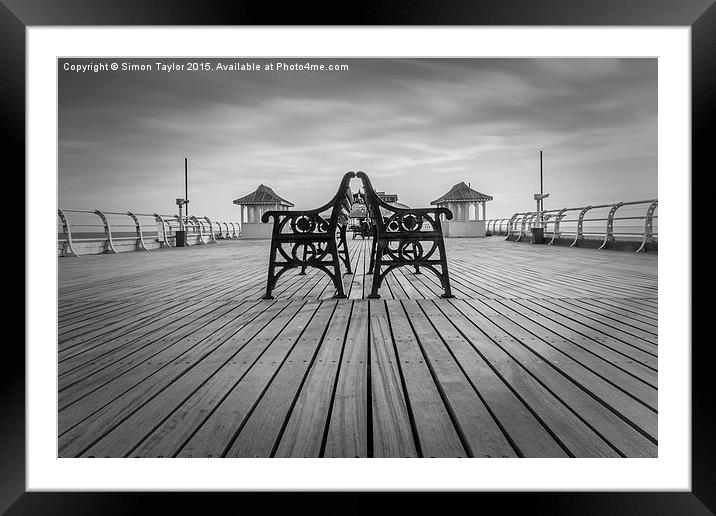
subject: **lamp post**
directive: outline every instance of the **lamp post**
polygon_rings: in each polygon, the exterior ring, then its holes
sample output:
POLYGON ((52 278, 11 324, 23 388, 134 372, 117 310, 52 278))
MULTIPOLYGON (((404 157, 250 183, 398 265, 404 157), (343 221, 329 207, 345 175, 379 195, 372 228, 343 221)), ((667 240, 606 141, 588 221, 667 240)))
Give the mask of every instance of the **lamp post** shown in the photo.
POLYGON ((534 199, 536 202, 536 218, 537 220, 535 224, 532 229, 532 238, 531 243, 541 244, 544 243, 544 230, 542 218, 542 211, 543 199, 548 197, 549 194, 541 194, 534 194, 534 199))
MULTIPOLYGON (((188 158, 185 157, 184 161, 185 169, 185 198, 187 205, 188 203, 188 158)), ((188 205, 186 208, 186 214, 188 220, 188 205)))
MULTIPOLYGON (((183 206, 188 204, 189 201, 181 198, 177 198, 176 203, 179 209, 179 229, 176 233, 176 247, 184 247, 186 244, 186 231, 184 223, 184 218, 182 212, 183 206)), ((187 207, 187 216, 188 214, 188 205, 187 207)))

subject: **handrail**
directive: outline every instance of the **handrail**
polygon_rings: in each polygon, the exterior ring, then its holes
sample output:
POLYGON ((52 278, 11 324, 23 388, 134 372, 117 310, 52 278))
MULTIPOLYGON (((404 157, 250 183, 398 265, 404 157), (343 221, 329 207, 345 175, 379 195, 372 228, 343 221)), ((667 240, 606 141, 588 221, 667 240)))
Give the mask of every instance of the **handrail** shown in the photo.
MULTIPOLYGON (((654 221, 659 218, 655 213, 658 206, 658 199, 632 201, 549 210, 541 213, 542 224, 545 236, 552 235, 546 245, 554 245, 560 242, 565 243, 565 237, 569 238, 568 242, 571 247, 576 247, 586 240, 591 242, 600 241, 597 249, 607 249, 613 247, 614 242, 635 241, 641 243, 635 252, 646 252, 648 246, 657 242, 658 233, 654 231, 654 221), (614 221, 643 221, 642 231, 619 231, 614 221), (636 215, 627 212, 624 216, 617 216, 618 212, 626 207, 637 207, 640 205, 646 205, 645 213, 636 215), (590 211, 609 208, 605 216, 589 217, 590 211), (563 227, 566 222, 576 224, 571 231, 563 227), (602 225, 600 230, 594 231, 594 224, 602 225), (592 226, 585 230, 585 225, 588 221, 592 226), (577 217, 569 216, 570 213, 575 213, 577 217)), ((533 228, 537 218, 537 212, 514 213, 509 219, 490 219, 486 221, 486 227, 494 235, 507 235, 507 240, 521 241, 527 232, 533 228), (507 228, 502 232, 502 223, 507 220, 507 228)))
POLYGON ((58 252, 61 256, 76 257, 86 254, 108 253, 115 254, 127 250, 146 251, 158 248, 174 248, 173 242, 176 237, 175 232, 183 224, 190 230, 192 242, 187 239, 186 245, 193 245, 192 240, 199 244, 219 243, 214 224, 218 225, 218 239, 233 239, 240 237, 240 224, 230 221, 213 221, 206 216, 193 216, 180 221, 177 215, 162 215, 158 213, 118 212, 103 210, 90 210, 66 208, 58 208, 58 252), (208 225, 208 235, 204 225, 208 225))
POLYGON ((71 227, 66 216, 62 210, 58 208, 58 214, 62 222, 64 235, 67 243, 67 247, 68 255, 76 257, 79 256, 74 250, 73 247, 71 227))
POLYGON ((658 204, 658 200, 654 200, 649 206, 646 213, 645 219, 643 240, 641 245, 636 252, 645 252, 647 244, 654 242, 653 223, 654 213, 657 208, 658 204))
POLYGON ((168 248, 172 247, 168 239, 167 232, 165 228, 165 224, 171 231, 171 228, 168 222, 164 220, 162 216, 156 213, 152 214, 154 215, 156 221, 161 224, 162 232, 161 230, 162 238, 162 244, 168 248))
POLYGON ((107 240, 107 245, 108 249, 105 252, 117 253, 112 239, 111 228, 108 220, 103 212, 99 210, 93 210, 101 219, 104 225, 105 232, 107 240))
POLYGON ((189 219, 193 222, 198 229, 199 231, 199 237, 198 242, 200 245, 204 245, 209 243, 205 241, 204 236, 204 230, 203 226, 200 221, 196 216, 191 216, 189 219))
POLYGON ((215 237, 211 220, 206 216, 203 216, 205 217, 201 217, 208 223, 209 229, 209 235, 211 242, 215 243, 219 243, 215 237))
POLYGON ((138 244, 141 250, 148 251, 148 250, 144 242, 143 236, 141 228, 141 225, 137 216, 131 212, 126 213, 134 220, 136 227, 137 234, 138 244))
POLYGON ((521 228, 520 233, 516 241, 520 241, 526 232, 526 224, 531 223, 538 213, 534 212, 529 212, 523 215, 521 222, 521 228))

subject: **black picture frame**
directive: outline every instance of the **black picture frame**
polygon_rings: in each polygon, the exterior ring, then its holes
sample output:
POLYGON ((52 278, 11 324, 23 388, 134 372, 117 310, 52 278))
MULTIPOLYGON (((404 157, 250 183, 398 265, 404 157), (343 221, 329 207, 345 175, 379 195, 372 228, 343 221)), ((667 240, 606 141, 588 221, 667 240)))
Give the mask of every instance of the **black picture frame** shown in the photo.
MULTIPOLYGON (((692 31, 692 179, 706 174, 716 161, 715 146, 709 137, 715 121, 716 83, 716 5, 713 0, 597 0, 583 3, 570 0, 523 0, 430 2, 426 1, 347 4, 333 3, 333 7, 298 2, 282 8, 270 3, 211 0, 197 1, 163 0, 0 0, 0 99, 5 160, 9 154, 16 166, 6 169, 6 177, 25 167, 25 29, 34 26, 183 25, 534 25, 689 26, 692 31)), ((470 496, 469 504, 525 504, 528 510, 556 514, 713 514, 716 510, 716 438, 708 342, 704 339, 692 345, 692 491, 687 493, 652 492, 630 493, 501 493, 450 494, 449 504, 442 498, 415 492, 400 498, 401 511, 458 508, 462 498, 470 496)), ((0 387, 0 494, 0 510, 9 514, 86 514, 154 512, 151 504, 160 503, 163 511, 191 508, 197 502, 205 511, 209 506, 205 496, 180 493, 25 493, 25 352, 9 339, 3 349, 5 358, 0 387)), ((337 493, 297 493, 271 497, 273 509, 277 501, 289 507, 321 512, 340 509, 346 513, 371 512, 383 506, 382 495, 374 493, 353 493, 336 498, 337 493)), ((241 507, 248 508, 258 493, 212 494, 235 504, 239 499, 241 507)), ((706 214, 694 209, 690 215, 693 221, 706 214)), ((685 213, 684 231, 687 235, 692 226, 685 213)), ((32 228, 25 227, 25 238, 31 238, 32 228)), ((8 281, 19 282, 19 274, 8 281)), ((691 206, 708 206, 694 201, 691 206)))

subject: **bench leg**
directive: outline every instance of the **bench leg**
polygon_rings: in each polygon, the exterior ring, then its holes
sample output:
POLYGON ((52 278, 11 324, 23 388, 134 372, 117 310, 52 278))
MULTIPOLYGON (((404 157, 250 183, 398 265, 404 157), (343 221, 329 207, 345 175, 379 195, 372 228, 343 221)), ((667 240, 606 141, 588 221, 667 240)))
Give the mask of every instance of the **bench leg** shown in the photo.
MULTIPOLYGON (((382 250, 379 248, 377 248, 376 252, 372 253, 371 260, 373 262, 375 256, 375 262, 371 268, 372 270, 373 278, 371 292, 368 296, 368 299, 380 299, 380 294, 378 293, 380 286, 381 282, 381 274, 380 274, 382 262, 382 250)), ((373 247, 375 248, 375 244, 373 247)))
POLYGON ((346 268, 346 274, 352 274, 352 271, 350 263, 350 258, 348 252, 346 234, 348 229, 344 226, 340 228, 340 238, 341 240, 339 252, 346 268))
POLYGON ((376 244, 377 240, 376 231, 377 231, 374 227, 374 232, 371 247, 370 262, 368 272, 368 274, 373 274, 375 262, 376 248, 376 244))
POLYGON ((334 239, 328 244, 329 246, 330 253, 332 256, 332 260, 334 271, 333 277, 332 278, 337 291, 333 298, 339 299, 343 299, 347 297, 345 294, 343 287, 339 256, 338 251, 338 247, 334 239))
POLYGON ((276 281, 275 272, 275 261, 277 250, 277 246, 272 241, 269 259, 269 265, 267 281, 266 292, 262 299, 275 299, 272 295, 272 290, 274 289, 276 281))
MULTIPOLYGON (((303 261, 305 262, 307 258, 307 246, 304 246, 303 249, 303 261)), ((303 265, 298 275, 305 275, 306 273, 306 267, 307 266, 303 265)))
POLYGON ((452 298, 456 297, 452 294, 451 289, 448 269, 445 251, 444 242, 442 239, 438 242, 438 246, 441 257, 441 263, 442 273, 441 280, 444 291, 444 294, 441 295, 442 298, 452 298))

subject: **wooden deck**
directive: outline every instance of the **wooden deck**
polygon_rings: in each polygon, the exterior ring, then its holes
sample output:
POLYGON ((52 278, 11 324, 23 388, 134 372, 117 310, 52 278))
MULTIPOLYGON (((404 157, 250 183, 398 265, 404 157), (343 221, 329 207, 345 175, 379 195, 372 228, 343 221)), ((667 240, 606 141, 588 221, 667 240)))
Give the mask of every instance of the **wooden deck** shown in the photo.
POLYGON ((260 300, 265 284, 268 242, 234 241, 188 248, 59 259, 59 457, 80 457, 652 457, 657 455, 657 255, 517 244, 497 238, 446 240, 455 300, 440 299, 437 279, 429 273, 414 275, 408 268, 394 272, 382 287, 383 300, 365 300, 372 276, 366 276, 368 241, 352 240, 349 244, 356 274, 345 277, 348 300, 335 301, 328 276, 311 269, 304 277, 293 273, 279 280, 273 301, 260 300))

